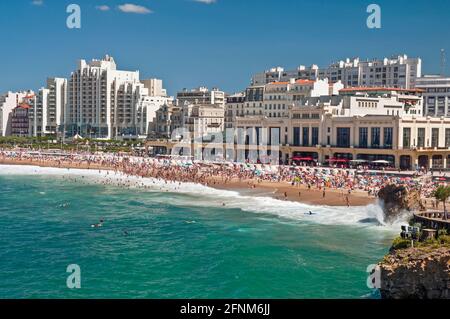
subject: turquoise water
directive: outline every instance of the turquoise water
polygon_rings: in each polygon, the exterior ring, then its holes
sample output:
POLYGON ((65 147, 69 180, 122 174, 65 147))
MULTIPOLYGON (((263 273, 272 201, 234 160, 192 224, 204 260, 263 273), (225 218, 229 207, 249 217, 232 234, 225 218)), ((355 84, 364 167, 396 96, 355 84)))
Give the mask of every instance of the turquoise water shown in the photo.
POLYGON ((344 224, 333 213, 365 216, 364 208, 344 209, 327 209, 302 205, 296 208, 287 203, 241 197, 231 192, 222 198, 197 190, 183 193, 168 191, 161 185, 152 189, 126 189, 122 187, 101 184, 93 177, 62 178, 62 173, 12 171, 7 167, 0 167, 0 298, 356 298, 377 296, 366 286, 366 267, 378 261, 387 251, 395 233, 391 228, 364 222, 344 224), (81 289, 68 289, 66 285, 66 266, 77 263, 81 268, 81 289), (320 219, 319 215, 328 213, 341 224, 331 225, 333 220, 320 219), (317 219, 305 215, 303 209, 313 209, 317 214, 317 219), (262 211, 257 207, 265 207, 278 206, 277 212, 262 211), (105 219, 103 228, 90 228, 101 219, 105 219), (288 211, 282 215, 285 204, 288 211), (245 206, 246 199, 250 207, 245 206), (60 206, 69 203, 67 207, 60 206))

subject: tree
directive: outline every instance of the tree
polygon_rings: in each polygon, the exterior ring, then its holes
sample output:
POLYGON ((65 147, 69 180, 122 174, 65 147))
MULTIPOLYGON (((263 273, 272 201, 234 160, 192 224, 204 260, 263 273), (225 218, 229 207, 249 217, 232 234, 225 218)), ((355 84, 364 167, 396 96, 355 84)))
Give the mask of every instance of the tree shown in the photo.
POLYGON ((437 199, 435 200, 441 201, 443 202, 444 210, 444 220, 448 219, 447 218, 446 203, 447 200, 450 196, 450 187, 448 186, 443 186, 441 185, 435 190, 433 196, 437 199))

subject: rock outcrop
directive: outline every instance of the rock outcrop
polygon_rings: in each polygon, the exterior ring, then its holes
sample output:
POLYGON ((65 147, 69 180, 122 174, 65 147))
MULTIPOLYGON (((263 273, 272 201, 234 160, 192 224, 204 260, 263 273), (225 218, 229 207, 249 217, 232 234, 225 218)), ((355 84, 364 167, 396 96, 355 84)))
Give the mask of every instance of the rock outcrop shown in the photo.
POLYGON ((380 290, 382 299, 403 299, 407 298, 424 299, 450 299, 450 247, 433 248, 427 247, 420 248, 413 248, 393 250, 388 254, 380 264, 380 282, 381 286, 380 290))
POLYGON ((406 211, 408 212, 412 212, 426 209, 421 199, 420 192, 415 190, 408 191, 404 186, 397 186, 392 184, 384 187, 379 191, 378 196, 381 201, 384 214, 384 222, 390 223, 396 220, 402 214, 406 211))

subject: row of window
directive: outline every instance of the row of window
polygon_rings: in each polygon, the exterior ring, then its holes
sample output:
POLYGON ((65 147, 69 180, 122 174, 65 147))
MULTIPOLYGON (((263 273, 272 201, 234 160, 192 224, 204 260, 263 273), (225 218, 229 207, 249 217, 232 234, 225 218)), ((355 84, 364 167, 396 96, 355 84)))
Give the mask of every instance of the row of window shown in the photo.
MULTIPOLYGON (((393 127, 383 127, 383 141, 381 141, 381 128, 377 127, 371 127, 370 130, 371 136, 371 140, 370 147, 375 148, 381 147, 386 148, 392 148, 393 140, 393 127)), ((359 148, 365 148, 369 147, 369 128, 365 127, 359 127, 359 148)))
MULTIPOLYGON (((417 134, 416 139, 412 140, 411 137, 411 128, 403 128, 403 147, 408 148, 412 146, 423 147, 439 147, 440 141, 439 142, 440 128, 431 128, 431 140, 429 139, 426 140, 426 128, 417 128, 417 134)), ((450 147, 450 129, 446 127, 445 132, 445 147, 450 147)))
POLYGON ((293 130, 293 146, 314 146, 319 144, 319 128, 317 127, 312 127, 311 130, 311 135, 310 132, 310 128, 308 127, 304 127, 302 128, 298 127, 294 127, 293 130), (310 143, 310 139, 311 137, 311 141, 310 143), (300 134, 301 131, 301 136, 300 134), (301 145, 300 143, 301 140, 301 145))
POLYGON ((376 108, 378 103, 376 102, 372 102, 358 101, 358 107, 371 108, 376 108))
POLYGON ((320 114, 318 113, 296 113, 291 117, 294 119, 318 119, 320 118, 320 114))

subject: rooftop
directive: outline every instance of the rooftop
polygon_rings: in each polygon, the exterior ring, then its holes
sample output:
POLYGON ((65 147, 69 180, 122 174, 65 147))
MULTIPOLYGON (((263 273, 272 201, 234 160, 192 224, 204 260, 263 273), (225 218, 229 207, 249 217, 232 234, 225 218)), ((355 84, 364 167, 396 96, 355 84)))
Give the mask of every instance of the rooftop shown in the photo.
POLYGON ((424 90, 416 88, 417 89, 405 89, 399 88, 379 87, 352 87, 348 88, 345 88, 338 91, 343 93, 350 92, 389 92, 396 91, 394 92, 414 93, 422 93, 425 91, 424 90))
POLYGON ((293 84, 308 85, 313 84, 316 82, 312 80, 306 80, 300 79, 298 80, 297 80, 293 83, 292 83, 288 81, 282 81, 272 82, 268 84, 270 85, 282 85, 293 84))

